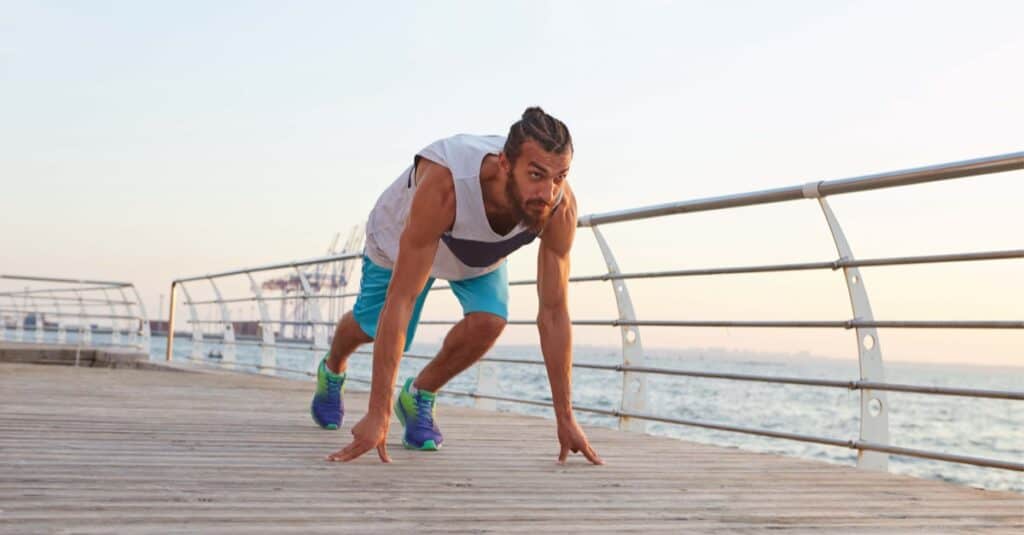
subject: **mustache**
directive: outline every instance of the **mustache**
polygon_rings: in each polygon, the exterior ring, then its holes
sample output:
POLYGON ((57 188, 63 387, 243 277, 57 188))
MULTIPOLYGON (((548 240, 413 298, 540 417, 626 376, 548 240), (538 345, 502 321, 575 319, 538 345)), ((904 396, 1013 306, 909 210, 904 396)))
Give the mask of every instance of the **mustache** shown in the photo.
POLYGON ((543 206, 550 206, 551 203, 539 198, 528 200, 525 204, 529 206, 534 206, 538 205, 543 206))

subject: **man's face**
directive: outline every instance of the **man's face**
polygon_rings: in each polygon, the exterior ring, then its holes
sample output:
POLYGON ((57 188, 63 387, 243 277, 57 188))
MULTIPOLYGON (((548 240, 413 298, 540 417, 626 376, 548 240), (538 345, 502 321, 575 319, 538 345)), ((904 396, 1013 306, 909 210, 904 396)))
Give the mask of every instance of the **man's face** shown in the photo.
POLYGON ((544 151, 535 141, 528 139, 522 145, 521 153, 514 164, 510 166, 508 161, 502 158, 507 174, 506 191, 520 219, 529 227, 535 231, 542 230, 550 217, 554 204, 560 193, 569 171, 572 155, 571 151, 559 154, 544 151))

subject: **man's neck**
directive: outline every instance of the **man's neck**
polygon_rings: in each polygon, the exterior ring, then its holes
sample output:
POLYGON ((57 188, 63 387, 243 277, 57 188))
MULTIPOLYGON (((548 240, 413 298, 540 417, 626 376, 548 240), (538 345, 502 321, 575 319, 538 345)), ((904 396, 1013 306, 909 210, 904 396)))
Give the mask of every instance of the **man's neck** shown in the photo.
POLYGON ((520 220, 510 199, 507 193, 506 184, 508 177, 501 171, 498 161, 498 157, 494 155, 487 155, 481 164, 480 179, 484 208, 489 223, 492 230, 501 235, 508 234, 519 224, 520 220))

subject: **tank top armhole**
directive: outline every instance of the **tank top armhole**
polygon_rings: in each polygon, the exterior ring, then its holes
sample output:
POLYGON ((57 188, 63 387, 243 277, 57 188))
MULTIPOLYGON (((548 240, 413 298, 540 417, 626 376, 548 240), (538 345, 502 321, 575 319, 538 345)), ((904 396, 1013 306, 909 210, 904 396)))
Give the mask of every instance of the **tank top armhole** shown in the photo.
POLYGON ((435 164, 446 168, 451 171, 450 167, 445 163, 422 153, 417 153, 414 157, 412 167, 411 165, 409 176, 407 180, 407 189, 411 189, 418 185, 416 181, 416 171, 421 160, 427 160, 435 164))

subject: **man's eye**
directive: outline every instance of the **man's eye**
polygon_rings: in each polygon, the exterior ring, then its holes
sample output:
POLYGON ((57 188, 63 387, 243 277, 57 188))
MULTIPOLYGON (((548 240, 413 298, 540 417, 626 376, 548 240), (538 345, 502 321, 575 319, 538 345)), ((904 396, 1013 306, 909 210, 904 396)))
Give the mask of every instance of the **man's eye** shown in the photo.
POLYGON ((541 174, 538 172, 530 172, 530 177, 536 179, 537 179, 541 178, 541 174))

